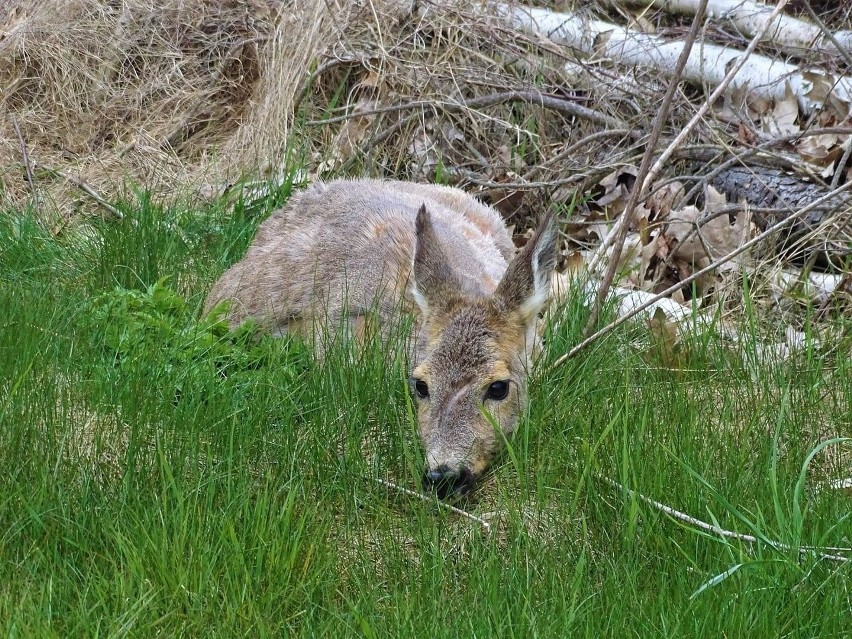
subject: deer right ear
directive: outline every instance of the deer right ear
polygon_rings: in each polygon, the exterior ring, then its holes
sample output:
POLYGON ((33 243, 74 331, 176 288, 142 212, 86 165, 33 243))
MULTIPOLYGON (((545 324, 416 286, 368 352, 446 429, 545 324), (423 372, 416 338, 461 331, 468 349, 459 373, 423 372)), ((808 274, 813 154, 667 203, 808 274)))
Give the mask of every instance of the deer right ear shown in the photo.
POLYGON ((411 289, 412 295, 421 312, 425 315, 445 304, 449 297, 454 295, 460 288, 458 281, 439 242, 435 232, 432 219, 424 203, 418 211, 415 227, 416 241, 412 277, 413 281, 411 289))

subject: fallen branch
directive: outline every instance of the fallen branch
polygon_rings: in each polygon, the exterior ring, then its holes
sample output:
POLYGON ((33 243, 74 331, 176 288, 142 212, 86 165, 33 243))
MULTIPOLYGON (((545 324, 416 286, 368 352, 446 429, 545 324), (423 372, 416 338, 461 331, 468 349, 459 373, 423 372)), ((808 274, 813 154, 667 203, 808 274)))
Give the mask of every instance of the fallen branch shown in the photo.
MULTIPOLYGON (((615 118, 596 110, 581 106, 563 98, 546 94, 533 90, 525 91, 510 91, 487 95, 460 102, 454 101, 441 102, 432 100, 418 101, 366 110, 320 120, 313 120, 305 123, 311 126, 324 125, 344 121, 352 118, 413 109, 440 109, 447 112, 454 112, 484 108, 510 102, 523 102, 533 105, 539 105, 572 116, 583 118, 601 125, 624 129, 626 124, 615 118)), ((633 130, 628 130, 628 135, 639 137, 633 130)))
MULTIPOLYGON (((648 68, 667 75, 671 75, 675 62, 686 44, 678 41, 670 42, 656 35, 636 32, 612 23, 590 19, 585 13, 561 13, 541 8, 516 6, 499 3, 494 5, 497 11, 512 27, 576 49, 589 56, 610 58, 620 64, 648 68)), ((852 104, 852 77, 835 75, 821 69, 803 71, 798 66, 765 56, 751 55, 745 60, 730 87, 731 91, 746 91, 750 97, 769 100, 780 100, 784 98, 789 87, 805 111, 812 111, 822 106, 830 95, 847 104, 852 104)), ((720 85, 729 69, 745 56, 745 52, 728 47, 705 43, 692 51, 683 74, 684 79, 698 85, 716 87, 720 85)), ((766 21, 762 26, 768 29, 772 22, 766 21)))
POLYGON ((490 533, 490 524, 484 520, 470 513, 449 504, 443 502, 432 496, 425 495, 379 478, 372 478, 377 483, 407 496, 413 497, 425 502, 432 503, 440 507, 445 508, 454 513, 480 524, 486 533, 490 533))
POLYGON ((12 114, 12 124, 18 140, 23 163, 25 168, 27 181, 29 185, 32 195, 35 197, 36 193, 32 169, 25 141, 16 117, 12 114))
POLYGON ((840 562, 852 561, 852 557, 829 553, 846 552, 852 553, 852 548, 842 547, 793 546, 780 542, 767 539, 760 539, 752 535, 730 531, 708 523, 652 499, 609 478, 594 473, 593 476, 600 481, 645 503, 677 520, 681 521, 706 531, 714 533, 726 538, 731 538, 751 543, 763 542, 779 550, 788 551, 794 550, 801 554, 810 554, 822 559, 840 562))
MULTIPOLYGON (((773 6, 750 0, 710 0, 706 10, 707 15, 716 22, 729 22, 737 32, 750 37, 764 31, 762 39, 785 49, 794 54, 809 54, 816 52, 837 56, 842 55, 845 49, 852 49, 852 31, 846 30, 830 33, 819 26, 794 17, 781 14, 773 16, 773 6)), ((667 11, 694 16, 697 12, 697 0, 624 0, 624 4, 647 6, 648 5, 667 11)))
POLYGON ((91 187, 88 183, 81 179, 68 174, 61 170, 41 164, 36 163, 36 167, 58 176, 70 182, 76 186, 103 208, 119 219, 123 219, 124 215, 121 211, 108 202, 91 187))

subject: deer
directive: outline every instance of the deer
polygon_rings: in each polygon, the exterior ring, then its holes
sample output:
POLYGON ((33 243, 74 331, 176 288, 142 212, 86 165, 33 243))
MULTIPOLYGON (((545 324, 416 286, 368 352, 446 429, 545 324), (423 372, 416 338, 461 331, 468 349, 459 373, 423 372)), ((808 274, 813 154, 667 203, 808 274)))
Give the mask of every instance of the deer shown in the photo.
POLYGON ((526 406, 532 359, 539 346, 538 318, 549 299, 551 277, 558 258, 558 229, 554 214, 543 214, 530 240, 516 253, 509 230, 497 210, 456 187, 372 179, 342 179, 316 184, 291 196, 285 205, 264 220, 243 258, 223 273, 206 297, 205 313, 226 300, 226 319, 233 328, 250 318, 274 335, 299 334, 313 342, 317 357, 323 358, 324 346, 317 326, 338 322, 353 340, 362 340, 376 322, 383 344, 402 316, 413 319, 407 350, 410 389, 416 405, 418 435, 425 457, 422 487, 442 500, 467 496, 512 435, 526 406))

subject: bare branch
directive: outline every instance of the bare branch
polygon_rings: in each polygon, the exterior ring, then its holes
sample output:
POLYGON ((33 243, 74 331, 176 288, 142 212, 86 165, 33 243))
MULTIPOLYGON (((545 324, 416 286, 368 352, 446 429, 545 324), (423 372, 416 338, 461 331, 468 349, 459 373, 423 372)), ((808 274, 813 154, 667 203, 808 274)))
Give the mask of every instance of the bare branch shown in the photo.
POLYGON ((721 536, 751 543, 763 542, 779 550, 789 551, 794 550, 801 554, 815 555, 817 558, 840 562, 852 561, 852 557, 848 557, 836 554, 830 554, 823 551, 830 551, 831 553, 846 552, 852 553, 852 548, 840 547, 792 546, 781 542, 770 540, 762 540, 752 535, 734 532, 703 521, 650 498, 613 480, 598 474, 594 473, 596 479, 645 503, 673 518, 703 530, 717 534, 721 536))
POLYGON ((14 130, 18 139, 23 162, 25 169, 28 184, 33 195, 37 194, 36 193, 32 169, 25 141, 20 128, 16 117, 12 114, 11 118, 14 130))
POLYGON ((435 497, 426 495, 403 487, 388 481, 378 478, 373 478, 374 482, 407 496, 415 498, 425 502, 432 503, 440 507, 445 508, 454 513, 480 524, 486 533, 490 532, 490 524, 484 520, 470 513, 439 500, 435 497))
POLYGON ((795 220, 805 215, 832 198, 852 187, 852 182, 847 182, 804 207, 790 216, 782 220, 734 250, 704 268, 697 271, 690 276, 659 293, 588 337, 578 344, 567 353, 559 357, 551 366, 551 370, 556 368, 594 342, 662 299, 685 287, 702 276, 711 272, 784 228, 795 220))
POLYGON ((124 215, 121 211, 108 202, 99 194, 85 181, 61 170, 50 167, 43 164, 35 165, 70 182, 76 186, 91 198, 99 205, 118 219, 122 219, 124 215))

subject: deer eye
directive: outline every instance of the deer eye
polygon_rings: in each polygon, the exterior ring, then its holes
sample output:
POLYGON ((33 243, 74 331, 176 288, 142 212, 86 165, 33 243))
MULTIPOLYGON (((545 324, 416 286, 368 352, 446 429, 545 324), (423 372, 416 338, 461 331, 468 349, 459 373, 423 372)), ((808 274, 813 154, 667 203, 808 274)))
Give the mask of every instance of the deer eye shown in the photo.
POLYGON ((414 384, 416 393, 418 397, 423 398, 427 398, 429 395, 429 391, 427 383, 421 379, 417 379, 414 384))
POLYGON ((492 383, 489 387, 486 396, 487 399, 495 400, 499 401, 507 398, 509 391, 509 381, 500 380, 492 383))

